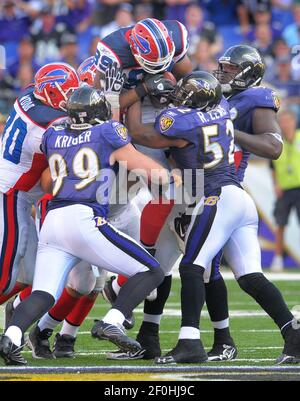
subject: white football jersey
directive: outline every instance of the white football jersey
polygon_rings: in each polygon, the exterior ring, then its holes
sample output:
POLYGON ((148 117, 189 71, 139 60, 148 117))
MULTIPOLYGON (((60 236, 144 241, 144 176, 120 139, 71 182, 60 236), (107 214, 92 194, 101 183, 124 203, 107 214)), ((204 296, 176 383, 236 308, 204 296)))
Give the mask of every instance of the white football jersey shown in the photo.
POLYGON ((40 148, 42 136, 49 125, 51 125, 54 121, 65 117, 66 113, 60 110, 54 109, 44 104, 34 97, 32 87, 16 100, 12 110, 6 122, 0 145, 0 192, 7 193, 12 190, 17 190, 28 191, 35 186, 48 163, 40 148))

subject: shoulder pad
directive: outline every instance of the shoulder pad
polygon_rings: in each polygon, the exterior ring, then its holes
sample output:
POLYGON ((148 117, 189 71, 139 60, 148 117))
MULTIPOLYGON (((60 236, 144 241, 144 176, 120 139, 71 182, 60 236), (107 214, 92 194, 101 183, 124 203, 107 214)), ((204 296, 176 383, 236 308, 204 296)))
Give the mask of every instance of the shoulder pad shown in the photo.
POLYGON ((274 111, 278 111, 280 107, 280 99, 277 94, 273 89, 265 87, 259 86, 261 87, 256 87, 250 88, 244 91, 243 90, 243 94, 253 102, 256 108, 270 108, 276 110, 274 111))

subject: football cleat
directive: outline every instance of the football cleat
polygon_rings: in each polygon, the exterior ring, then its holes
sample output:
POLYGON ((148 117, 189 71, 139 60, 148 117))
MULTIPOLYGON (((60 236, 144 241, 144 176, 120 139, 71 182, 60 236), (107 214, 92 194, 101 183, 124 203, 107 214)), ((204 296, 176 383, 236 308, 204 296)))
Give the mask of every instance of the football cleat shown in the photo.
POLYGON ((288 335, 285 338, 285 342, 283 350, 281 355, 277 358, 276 363, 277 365, 286 364, 296 364, 300 363, 300 329, 294 329, 290 328, 288 335))
POLYGON ((18 347, 14 344, 13 343, 10 338, 4 335, 1 335, 0 340, 0 355, 3 359, 6 365, 12 366, 23 365, 21 366, 27 365, 27 361, 23 358, 20 352, 22 350, 23 346, 18 347))
POLYGON ((76 338, 66 334, 60 335, 58 332, 55 337, 54 345, 54 349, 53 353, 56 358, 74 358, 75 356, 75 351, 74 349, 76 338))
POLYGON ((175 347, 164 356, 159 357, 155 359, 155 363, 160 364, 165 364, 186 363, 201 363, 206 362, 208 358, 202 343, 200 339, 180 339, 175 347))
POLYGON ((208 357, 208 361, 215 362, 227 361, 235 359, 237 355, 237 350, 234 344, 233 345, 225 344, 214 344, 211 350, 207 353, 208 357))
POLYGON ((91 331, 92 337, 97 338, 101 340, 107 340, 118 346, 121 350, 127 351, 136 352, 141 350, 141 345, 135 340, 127 336, 123 327, 124 326, 118 325, 118 326, 107 323, 101 320, 96 320, 94 325, 91 331))
POLYGON ((33 358, 38 359, 51 359, 55 358, 50 348, 49 338, 50 338, 53 332, 53 330, 49 329, 45 329, 41 332, 38 326, 39 325, 35 325, 31 330, 28 336, 28 347, 32 350, 32 354, 33 358))
POLYGON ((116 351, 107 353, 106 355, 108 360, 137 360, 139 359, 150 360, 160 356, 161 354, 161 350, 159 340, 159 335, 144 335, 138 334, 137 340, 141 345, 142 349, 137 352, 131 352, 129 351, 125 352, 121 350, 116 351))
POLYGON ((11 320, 14 310, 13 304, 14 300, 11 300, 7 302, 5 306, 5 331, 8 328, 10 320, 11 320))
POLYGON ((119 350, 111 352, 108 352, 106 355, 106 359, 111 360, 135 360, 144 359, 144 354, 146 350, 144 349, 141 350, 136 352, 135 352, 119 350))
MULTIPOLYGON (((107 281, 101 293, 105 301, 113 305, 117 297, 117 295, 114 290, 112 286, 112 282, 117 278, 114 276, 112 276, 109 281, 107 281)), ((135 324, 135 318, 133 312, 131 315, 124 320, 123 325, 125 329, 129 330, 133 328, 135 324)))

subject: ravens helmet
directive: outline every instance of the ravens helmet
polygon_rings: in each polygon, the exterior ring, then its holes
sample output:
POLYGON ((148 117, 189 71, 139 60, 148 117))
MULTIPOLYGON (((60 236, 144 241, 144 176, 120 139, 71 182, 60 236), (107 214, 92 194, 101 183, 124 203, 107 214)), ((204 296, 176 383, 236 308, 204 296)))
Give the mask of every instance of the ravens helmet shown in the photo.
POLYGON ((221 83, 223 92, 226 93, 231 94, 232 92, 244 90, 250 87, 258 86, 262 80, 265 70, 265 64, 259 52, 253 47, 246 45, 237 45, 229 48, 225 52, 220 58, 218 62, 219 64, 218 70, 214 71, 214 75, 219 81, 221 83))
POLYGON ((87 86, 83 86, 73 92, 73 93, 68 100, 67 105, 67 111, 70 121, 71 125, 79 125, 86 124, 93 125, 98 124, 103 121, 109 120, 111 117, 111 108, 110 104, 106 99, 104 95, 103 91, 97 90, 91 87, 87 86))
POLYGON ((192 108, 197 108, 204 111, 208 111, 216 107, 220 103, 222 96, 221 86, 217 79, 214 76, 207 72, 201 71, 194 71, 180 80, 177 84, 172 95, 173 99, 173 104, 176 106, 186 106, 192 108))

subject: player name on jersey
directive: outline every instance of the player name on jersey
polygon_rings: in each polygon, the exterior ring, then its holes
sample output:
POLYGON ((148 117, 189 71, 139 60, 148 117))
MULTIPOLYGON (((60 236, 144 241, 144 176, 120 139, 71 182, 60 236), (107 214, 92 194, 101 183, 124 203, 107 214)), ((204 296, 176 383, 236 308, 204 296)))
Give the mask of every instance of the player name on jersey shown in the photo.
POLYGON ((197 114, 199 117, 202 123, 209 123, 210 121, 214 121, 224 117, 227 116, 228 112, 221 106, 218 106, 217 108, 211 111, 209 111, 205 113, 201 112, 197 112, 197 114))
POLYGON ((86 143, 90 142, 91 138, 91 132, 90 130, 84 132, 79 135, 74 137, 69 135, 58 135, 56 139, 54 147, 57 148, 65 148, 82 144, 82 143, 86 143))

